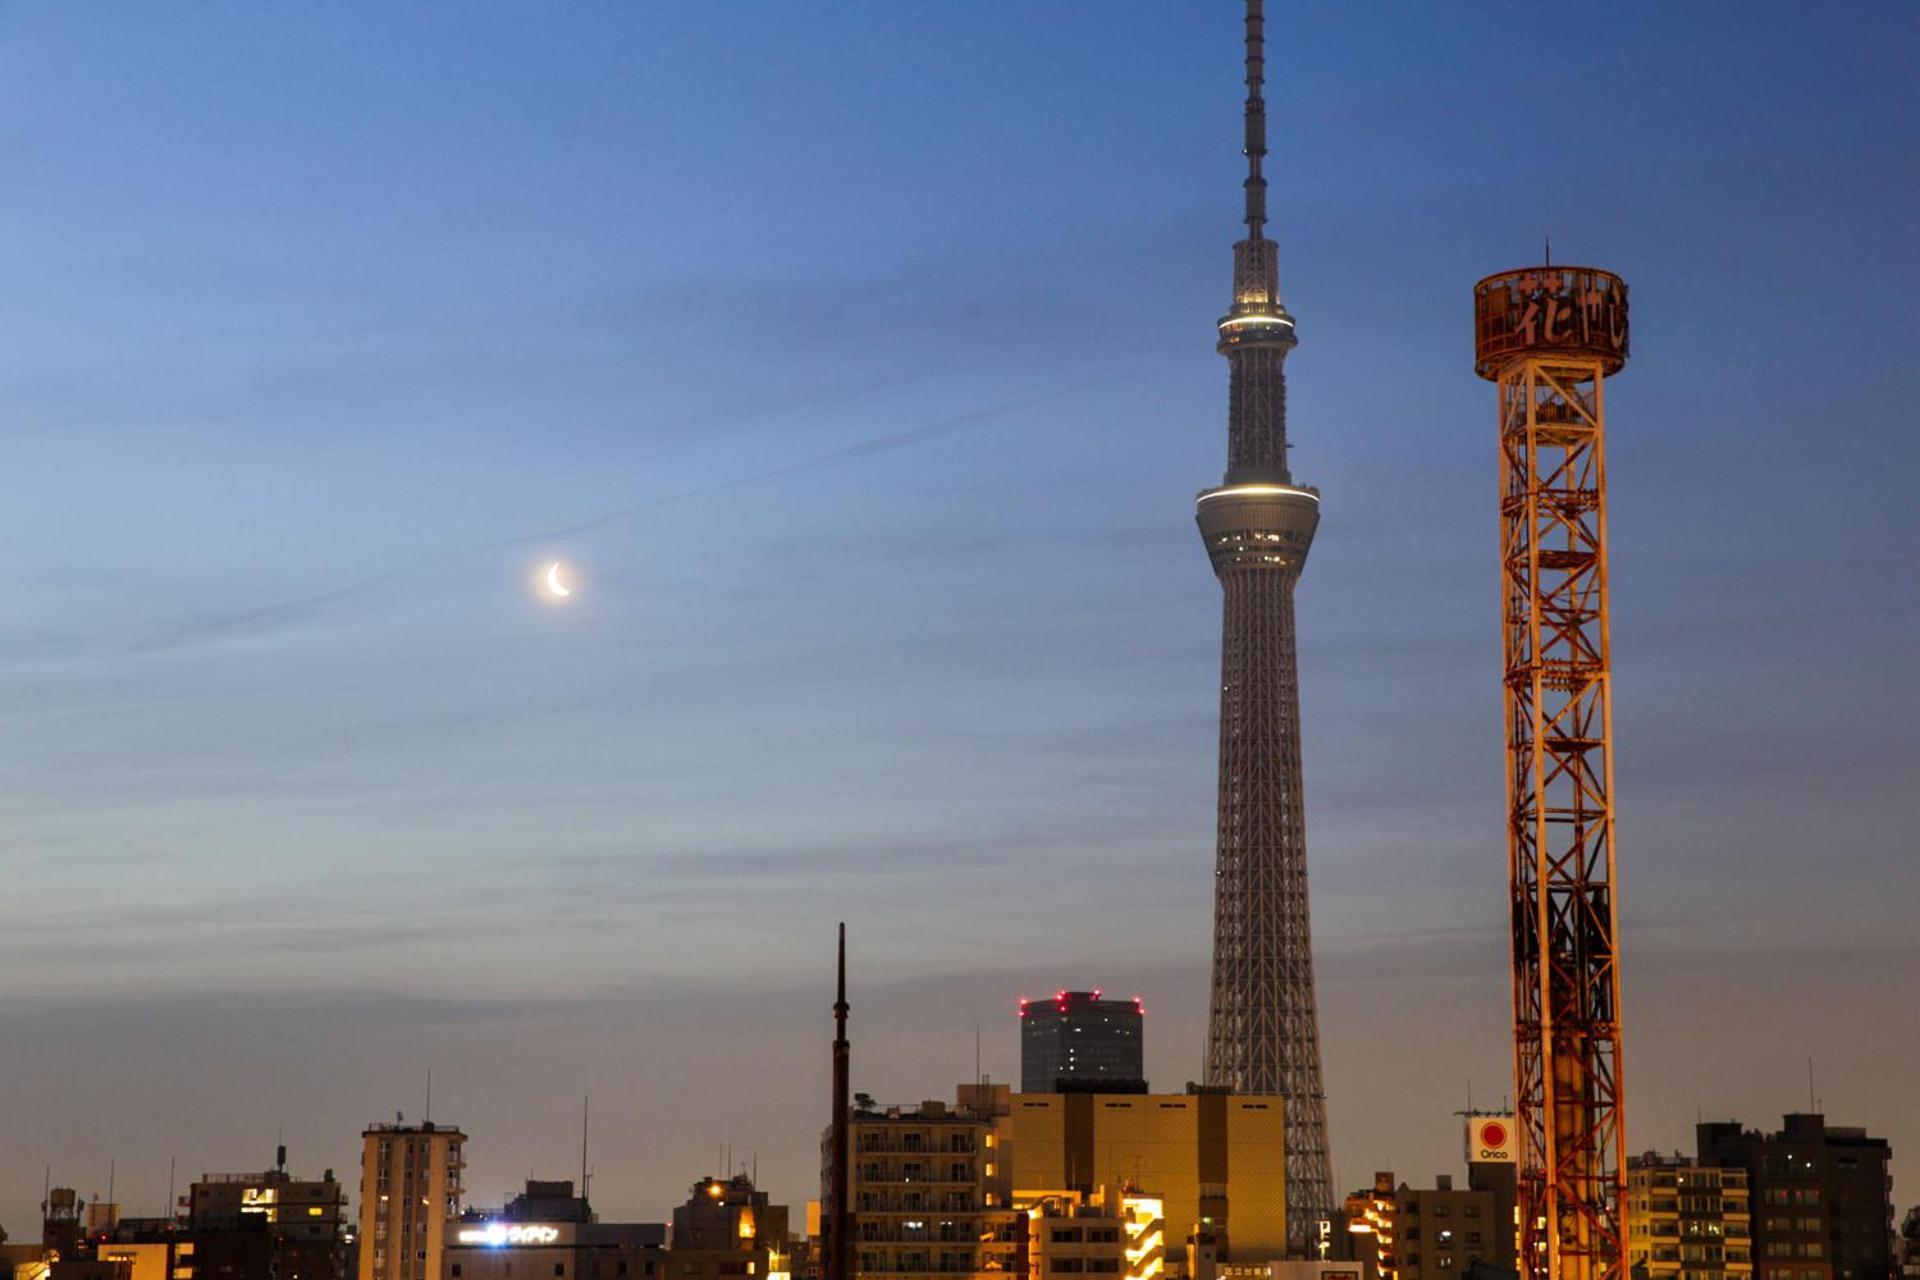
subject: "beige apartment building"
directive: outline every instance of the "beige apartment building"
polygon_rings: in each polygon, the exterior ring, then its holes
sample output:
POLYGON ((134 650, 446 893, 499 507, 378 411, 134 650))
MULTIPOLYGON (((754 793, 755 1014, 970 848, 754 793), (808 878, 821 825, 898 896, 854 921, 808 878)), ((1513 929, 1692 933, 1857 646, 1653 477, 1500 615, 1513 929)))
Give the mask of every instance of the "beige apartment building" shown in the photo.
POLYGON ((420 1124, 376 1124, 363 1131, 358 1280, 442 1280, 448 1228, 461 1214, 464 1135, 458 1128, 425 1121, 420 1124))
POLYGON ((854 1269, 859 1276, 941 1276, 993 1280, 1017 1269, 1019 1250, 1017 1215, 1006 1200, 1006 1176, 994 1114, 976 1106, 927 1101, 916 1106, 858 1107, 851 1117, 849 1198, 854 1269))
POLYGON ((1261 1265, 1286 1258, 1284 1100, 1194 1087, 1181 1094, 1075 1092, 1022 1094, 1004 1085, 960 1085, 954 1102, 882 1107, 863 1100, 851 1118, 850 1196, 855 1274, 864 1277, 971 1277, 990 1280, 1020 1271, 1033 1279, 1112 1276, 1117 1280, 1212 1280, 1226 1264, 1261 1265))
POLYGON ((1649 1154, 1629 1159, 1627 1174, 1628 1264, 1634 1280, 1751 1280, 1754 1274, 1751 1207, 1747 1173, 1744 1169, 1706 1166, 1684 1157, 1649 1154))

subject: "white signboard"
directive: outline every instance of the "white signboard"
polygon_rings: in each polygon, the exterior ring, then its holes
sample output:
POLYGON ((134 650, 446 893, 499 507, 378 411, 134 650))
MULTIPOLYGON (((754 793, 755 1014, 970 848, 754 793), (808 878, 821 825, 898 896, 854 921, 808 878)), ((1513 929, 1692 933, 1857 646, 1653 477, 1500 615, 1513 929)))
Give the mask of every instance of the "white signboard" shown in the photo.
POLYGON ((1516 1158, 1515 1118, 1510 1115, 1491 1116, 1482 1115, 1467 1117, 1466 1152, 1468 1162, 1514 1162, 1516 1158))
POLYGON ((559 1228, 550 1225, 489 1223, 478 1227, 463 1228, 458 1232, 457 1241, 464 1245, 505 1246, 551 1245, 558 1241, 560 1233, 559 1228))

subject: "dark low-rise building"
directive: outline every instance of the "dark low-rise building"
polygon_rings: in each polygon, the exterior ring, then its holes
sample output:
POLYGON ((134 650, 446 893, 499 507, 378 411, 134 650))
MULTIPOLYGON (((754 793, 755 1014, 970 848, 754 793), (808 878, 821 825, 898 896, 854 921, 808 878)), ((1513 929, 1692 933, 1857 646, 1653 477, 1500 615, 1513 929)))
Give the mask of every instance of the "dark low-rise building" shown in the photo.
POLYGON ((1891 1153, 1887 1140, 1870 1137, 1863 1128, 1831 1126, 1817 1113, 1786 1114, 1781 1131, 1771 1134, 1742 1128, 1738 1122, 1707 1122, 1696 1127, 1699 1163, 1746 1170, 1751 1196, 1755 1280, 1887 1280, 1893 1269, 1893 1209, 1888 1171, 1891 1153))
POLYGON ((792 1248, 789 1206, 776 1204, 744 1174, 729 1179, 705 1178, 693 1184, 688 1201, 674 1209, 666 1265, 666 1280, 788 1280, 792 1273, 792 1248))
POLYGON ((467 1211, 447 1231, 441 1280, 660 1280, 664 1273, 666 1228, 664 1223, 613 1224, 597 1222, 585 1197, 574 1195, 571 1181, 535 1181, 498 1212, 467 1211))

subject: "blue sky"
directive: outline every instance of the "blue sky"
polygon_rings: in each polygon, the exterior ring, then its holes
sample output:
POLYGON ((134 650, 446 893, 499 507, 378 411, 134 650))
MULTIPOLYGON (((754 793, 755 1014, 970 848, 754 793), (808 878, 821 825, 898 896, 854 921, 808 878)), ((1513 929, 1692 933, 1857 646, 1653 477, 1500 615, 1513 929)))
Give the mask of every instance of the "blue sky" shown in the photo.
MULTIPOLYGON (((498 1201, 526 1171, 570 1170, 579 1095, 593 1093, 602 1214, 658 1217, 729 1141, 788 1200, 812 1193, 832 921, 854 920, 857 1087, 885 1097, 939 1096, 974 1067, 1015 1075, 1014 999, 1065 984, 1142 993, 1154 1081, 1172 1089, 1198 1073, 1209 915, 1219 602, 1189 512, 1224 464, 1225 367, 1211 349, 1238 225, 1239 8, 1230 4, 616 5, 0 6, 0 474, 1 843, 2 1222, 21 1235, 50 1161, 56 1177, 157 1212, 172 1155, 184 1172, 264 1163, 282 1126, 300 1167, 350 1166, 360 1124, 417 1105, 431 1063, 439 1113, 471 1130, 475 1198, 498 1201), (526 576, 558 556, 580 574, 570 608, 542 607, 526 576)), ((1689 1146, 1695 1113, 1767 1123, 1804 1102, 1807 1058, 1832 1117, 1920 1145, 1900 1066, 1914 1058, 1915 594, 1915 20, 1911 6, 1696 5, 1514 15, 1501 7, 1282 6, 1269 18, 1274 232, 1303 343, 1290 362, 1295 473, 1325 490, 1325 518, 1299 595, 1311 854, 1336 1176, 1451 1169, 1457 1106, 1500 1096, 1507 1067, 1491 391, 1470 372, 1470 285, 1541 251, 1618 270, 1634 289, 1634 362, 1608 390, 1631 1143, 1689 1146)))

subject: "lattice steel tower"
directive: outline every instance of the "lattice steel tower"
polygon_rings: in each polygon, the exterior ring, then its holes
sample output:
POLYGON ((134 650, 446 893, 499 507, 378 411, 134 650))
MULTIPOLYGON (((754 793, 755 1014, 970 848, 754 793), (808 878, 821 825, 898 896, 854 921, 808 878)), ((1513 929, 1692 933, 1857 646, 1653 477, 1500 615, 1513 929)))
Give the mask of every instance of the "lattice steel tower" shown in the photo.
POLYGON ((1290 1253, 1308 1257, 1333 1211, 1309 921, 1293 591, 1318 523, 1319 492, 1293 484, 1287 457, 1284 361, 1296 342, 1294 321, 1279 299, 1275 243, 1264 236, 1266 209, 1262 2, 1249 0, 1246 7, 1245 202, 1246 237, 1234 246, 1234 304, 1219 324, 1218 348, 1230 364, 1228 463, 1223 485, 1199 494, 1196 517, 1224 597, 1214 951, 1205 1073, 1209 1084, 1286 1099, 1288 1233, 1290 1253))
POLYGON ((1488 276, 1475 289, 1476 373, 1497 383, 1499 407, 1503 656, 1519 1163, 1520 1269, 1528 1277, 1574 1280, 1624 1280, 1625 1138, 1615 880, 1603 380, 1623 367, 1627 354, 1627 288, 1618 276, 1589 268, 1539 267, 1488 276))

